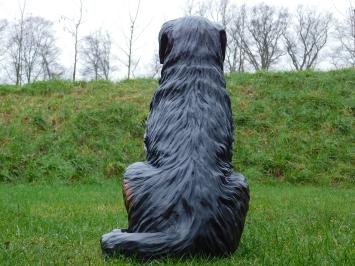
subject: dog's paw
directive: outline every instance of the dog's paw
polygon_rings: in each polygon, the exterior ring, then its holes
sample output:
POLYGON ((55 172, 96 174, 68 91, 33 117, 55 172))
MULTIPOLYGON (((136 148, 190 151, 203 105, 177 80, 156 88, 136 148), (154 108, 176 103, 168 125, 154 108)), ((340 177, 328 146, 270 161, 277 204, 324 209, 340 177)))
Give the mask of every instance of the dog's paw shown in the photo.
POLYGON ((122 230, 120 229, 115 229, 110 232, 103 235, 102 236, 100 240, 101 246, 102 251, 105 256, 112 256, 117 250, 117 245, 119 241, 119 239, 122 233, 122 230))

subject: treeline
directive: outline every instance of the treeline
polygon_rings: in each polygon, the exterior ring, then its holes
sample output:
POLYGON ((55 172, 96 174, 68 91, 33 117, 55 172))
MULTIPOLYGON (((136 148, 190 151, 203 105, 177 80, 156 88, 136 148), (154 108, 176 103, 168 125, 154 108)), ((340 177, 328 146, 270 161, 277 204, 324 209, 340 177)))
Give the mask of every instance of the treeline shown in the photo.
POLYGON ((355 8, 350 5, 342 20, 336 20, 332 14, 301 6, 291 12, 286 8, 270 6, 264 3, 253 6, 236 6, 229 0, 186 0, 185 15, 197 15, 206 17, 223 25, 226 29, 228 37, 228 43, 226 59, 226 71, 231 72, 253 70, 260 70, 281 69, 280 62, 283 61, 292 65, 293 70, 303 70, 314 69, 323 60, 328 62, 332 68, 355 67, 355 8), (320 52, 327 46, 330 50, 327 55, 320 56, 320 52))
MULTIPOLYGON (((39 16, 26 16, 25 12, 26 6, 26 2, 24 2, 20 9, 20 17, 11 22, 4 20, 0 20, 0 39, 3 49, 0 50, 0 54, 3 64, 1 64, 1 75, 6 75, 4 78, 17 85, 27 84, 38 80, 44 80, 65 78, 66 67, 62 66, 59 59, 61 50, 57 45, 57 41, 54 35, 53 22, 39 16)), ((82 66, 81 73, 84 78, 97 80, 102 79, 109 80, 112 69, 111 62, 111 38, 108 32, 98 30, 80 39, 79 32, 82 24, 83 16, 83 3, 81 0, 78 12, 78 16, 73 18, 64 17, 60 18, 65 22, 65 31, 71 35, 73 39, 73 65, 71 68, 71 77, 74 82, 77 78, 78 61, 82 66)))
MULTIPOLYGON (((228 44, 225 65, 225 72, 238 72, 279 69, 283 69, 288 65, 298 71, 316 68, 323 61, 327 62, 328 66, 334 68, 355 67, 355 8, 350 6, 341 20, 336 20, 332 14, 301 6, 291 12, 287 9, 261 4, 253 6, 236 6, 229 0, 208 0, 202 1, 186 0, 184 8, 184 15, 199 15, 219 23, 225 27, 228 37, 228 44), (327 46, 329 51, 323 54, 327 46)), ((70 69, 72 81, 76 81, 78 74, 78 63, 82 66, 79 71, 83 78, 96 80, 101 79, 110 80, 113 71, 117 70, 112 61, 112 38, 107 31, 97 30, 81 38, 80 31, 83 19, 83 2, 80 0, 80 7, 75 18, 69 18, 63 17, 66 31, 73 37, 73 66, 61 66, 59 58, 60 52, 53 28, 53 22, 38 16, 26 16, 25 9, 25 4, 20 7, 20 17, 13 21, 0 20, 0 35, 1 79, 5 79, 17 85, 28 83, 38 80, 58 79, 66 77, 66 69, 70 69)), ((136 27, 138 15, 142 12, 139 0, 137 7, 133 15, 129 16, 129 31, 125 40, 128 45, 123 48, 118 44, 123 53, 123 58, 116 58, 126 70, 126 78, 131 79, 140 61, 133 59, 134 43, 138 39, 136 27)), ((152 76, 158 75, 160 68, 158 57, 154 56, 153 62, 149 66, 152 76)))

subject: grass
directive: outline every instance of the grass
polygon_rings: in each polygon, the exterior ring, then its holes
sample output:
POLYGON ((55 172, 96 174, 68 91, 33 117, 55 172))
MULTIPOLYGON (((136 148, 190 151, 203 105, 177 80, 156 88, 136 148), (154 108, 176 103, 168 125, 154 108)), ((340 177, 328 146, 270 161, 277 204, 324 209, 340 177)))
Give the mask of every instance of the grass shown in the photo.
MULTIPOLYGON (((139 264, 134 259, 122 258, 104 261, 100 251, 99 240, 101 235, 117 227, 124 228, 128 224, 120 190, 122 173, 130 163, 144 159, 143 136, 151 98, 157 85, 157 80, 141 79, 117 83, 107 82, 81 82, 55 81, 39 82, 21 87, 0 84, 0 265, 40 265, 44 264, 97 265, 109 264, 130 265, 139 264)), ((354 172, 353 133, 355 69, 328 72, 263 73, 230 75, 226 77, 228 90, 231 97, 235 130, 235 139, 233 163, 235 169, 246 175, 251 185, 251 203, 242 240, 239 249, 230 258, 214 259, 193 258, 183 261, 172 259, 153 263, 164 265, 348 265, 355 261, 354 246, 354 172)))
MULTIPOLYGON (((114 181, 107 181, 100 184, 52 185, 19 185, 3 184, 0 188, 0 207, 1 211, 0 230, 0 265, 45 265, 52 264, 83 265, 100 265, 105 264, 100 250, 99 239, 102 234, 118 227, 126 228, 127 218, 120 192, 120 184, 114 181)), ((230 258, 216 259, 193 258, 184 262, 171 259, 158 263, 168 265, 184 264, 195 265, 254 265, 258 264, 273 265, 350 265, 354 258, 354 237, 353 233, 354 190, 334 188, 295 186, 278 184, 270 185, 251 183, 252 199, 243 237, 239 249, 230 258)), ((132 259, 118 258, 105 262, 109 264, 131 265, 139 263, 132 259)))
MULTIPOLYGON (((157 80, 141 79, 116 83, 99 81, 95 82, 79 82, 55 81, 39 82, 19 88, 12 86, 0 86, 0 182, 11 183, 99 183, 104 180, 120 178, 125 168, 133 162, 144 160, 143 135, 151 98, 157 86, 157 80)), ((355 69, 338 71, 326 72, 306 72, 235 74, 227 76, 227 86, 232 101, 233 117, 235 124, 235 139, 233 163, 236 170, 242 172, 250 179, 265 183, 277 183, 310 184, 340 186, 353 186, 355 173, 352 166, 354 137, 353 132, 355 69)))

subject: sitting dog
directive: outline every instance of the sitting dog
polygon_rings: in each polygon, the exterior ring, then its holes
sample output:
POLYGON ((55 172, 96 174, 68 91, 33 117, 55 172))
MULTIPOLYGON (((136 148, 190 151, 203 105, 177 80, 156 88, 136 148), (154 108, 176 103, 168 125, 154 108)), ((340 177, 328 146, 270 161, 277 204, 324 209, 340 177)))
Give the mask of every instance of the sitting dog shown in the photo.
POLYGON ((109 255, 120 254, 137 256, 144 259, 157 258, 165 256, 208 255, 228 255, 237 248, 241 237, 248 208, 249 190, 245 178, 241 175, 233 172, 231 161, 232 157, 233 129, 230 99, 225 88, 223 68, 226 46, 226 32, 222 27, 201 17, 186 17, 166 22, 159 33, 159 53, 160 61, 163 65, 160 83, 151 103, 144 140, 146 152, 146 162, 138 162, 129 166, 124 176, 123 191, 129 222, 128 229, 122 230, 117 229, 101 237, 102 253, 109 255))

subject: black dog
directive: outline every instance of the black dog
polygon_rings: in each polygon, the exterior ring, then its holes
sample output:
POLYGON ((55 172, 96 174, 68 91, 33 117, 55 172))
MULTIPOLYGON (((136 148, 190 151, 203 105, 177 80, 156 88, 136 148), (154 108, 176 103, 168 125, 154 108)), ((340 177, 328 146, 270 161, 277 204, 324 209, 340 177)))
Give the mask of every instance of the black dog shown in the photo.
POLYGON ((110 255, 116 254, 135 255, 144 259, 166 256, 181 256, 198 254, 213 255, 222 255, 232 253, 238 246, 243 229, 249 201, 249 190, 245 179, 242 175, 234 173, 231 165, 233 137, 232 117, 230 100, 225 88, 225 82, 223 72, 223 64, 226 46, 226 33, 219 25, 199 17, 187 17, 165 22, 159 34, 159 56, 163 66, 160 85, 151 103, 144 142, 146 150, 147 161, 136 163, 128 167, 124 177, 123 192, 128 213, 129 225, 127 230, 116 230, 102 236, 101 242, 103 253, 110 255))

